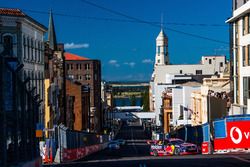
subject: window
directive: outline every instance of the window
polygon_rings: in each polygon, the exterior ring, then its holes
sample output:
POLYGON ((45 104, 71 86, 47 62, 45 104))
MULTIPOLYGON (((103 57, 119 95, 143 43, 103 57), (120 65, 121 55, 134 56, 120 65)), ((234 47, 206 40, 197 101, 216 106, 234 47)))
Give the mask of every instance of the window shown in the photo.
POLYGON ((24 35, 23 37, 23 56, 25 60, 26 58, 26 39, 24 35))
POLYGON ((74 75, 68 75, 69 80, 70 79, 74 79, 74 75))
POLYGON ((196 75, 202 75, 202 70, 196 70, 196 75))
POLYGON ((250 45, 246 46, 248 47, 248 59, 247 63, 249 63, 246 65, 250 66, 250 45))
POLYGON ((182 70, 180 70, 180 74, 182 74, 182 70))
POLYGON ((160 46, 157 46, 157 53, 159 57, 160 54, 160 46))
POLYGON ((91 75, 90 74, 86 74, 85 76, 85 80, 90 80, 91 79, 91 75))
POLYGON ((160 63, 160 59, 158 59, 157 62, 160 63))
POLYGON ((250 97, 250 77, 243 77, 243 101, 244 105, 247 105, 247 101, 250 97))
POLYGON ((209 59, 209 64, 212 64, 212 59, 209 59))
POLYGON ((73 64, 70 64, 71 70, 73 70, 73 64))
POLYGON ((236 21, 235 26, 235 44, 238 44, 238 21, 236 21))
POLYGON ((238 75, 238 61, 239 63, 238 58, 238 48, 236 46, 235 51, 235 55, 234 56, 236 61, 235 62, 236 69, 235 74, 236 75, 238 75))
POLYGON ((167 53, 167 48, 168 47, 164 46, 164 55, 168 54, 167 53))
POLYGON ((220 62, 220 67, 223 67, 223 62, 220 62))
POLYGON ((90 69, 90 65, 89 64, 85 64, 85 70, 89 70, 90 69))
POLYGON ((3 46, 4 48, 3 55, 12 56, 13 56, 13 39, 11 35, 7 35, 3 37, 3 46))
POLYGON ((235 5, 234 11, 235 10, 239 7, 237 7, 238 3, 237 5, 237 0, 233 1, 235 2, 234 6, 235 5))
POLYGON ((79 64, 76 64, 76 69, 80 68, 79 67, 78 68, 79 64))
POLYGON ((79 65, 79 69, 81 69, 82 68, 80 63, 79 65))
POLYGON ((235 77, 235 85, 236 91, 235 89, 236 100, 235 98, 236 103, 239 103, 239 78, 237 77, 235 77))
POLYGON ((37 62, 40 62, 40 59, 38 55, 37 48, 38 43, 35 39, 34 46, 35 58, 37 62))
POLYGON ((31 60, 35 60, 33 52, 34 46, 33 39, 31 39, 31 60))
POLYGON ((246 66, 246 47, 244 45, 242 48, 242 62, 243 64, 241 65, 246 66))
POLYGON ((97 81, 97 74, 94 75, 95 81, 97 81))
POLYGON ((44 63, 45 67, 45 70, 48 70, 49 68, 48 63, 44 63))
POLYGON ((246 33, 246 29, 245 28, 246 24, 245 20, 246 21, 245 17, 246 19, 245 15, 243 18, 242 16, 242 35, 245 35, 246 33))
POLYGON ((250 33, 250 14, 248 14, 248 26, 247 24, 248 29, 248 33, 250 33))

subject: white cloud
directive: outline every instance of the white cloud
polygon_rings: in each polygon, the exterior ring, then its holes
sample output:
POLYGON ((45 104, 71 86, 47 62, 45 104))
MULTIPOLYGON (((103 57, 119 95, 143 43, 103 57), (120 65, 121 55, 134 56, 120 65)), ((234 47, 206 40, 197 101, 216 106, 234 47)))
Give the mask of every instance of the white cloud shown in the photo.
POLYGON ((88 43, 76 44, 72 42, 73 43, 67 43, 64 45, 65 49, 74 49, 85 48, 89 48, 90 45, 88 43))
POLYGON ((130 66, 132 69, 134 67, 136 63, 134 62, 126 62, 123 64, 130 66))
POLYGON ((117 64, 117 60, 109 60, 109 64, 117 64))
POLYGON ((113 66, 118 67, 120 67, 120 63, 119 65, 117 60, 109 60, 109 62, 108 63, 113 66))
POLYGON ((143 62, 141 63, 148 64, 153 64, 153 61, 150 59, 145 59, 141 61, 143 62))

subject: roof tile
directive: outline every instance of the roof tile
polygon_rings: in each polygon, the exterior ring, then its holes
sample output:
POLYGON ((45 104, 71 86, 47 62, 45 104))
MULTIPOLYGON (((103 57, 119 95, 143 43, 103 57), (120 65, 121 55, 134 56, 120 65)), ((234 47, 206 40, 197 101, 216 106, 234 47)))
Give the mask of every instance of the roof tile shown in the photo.
POLYGON ((15 16, 26 16, 20 9, 16 9, 6 8, 0 8, 0 15, 4 15, 15 16))
POLYGON ((64 53, 65 58, 66 62, 68 60, 91 60, 88 58, 80 56, 67 52, 64 53))

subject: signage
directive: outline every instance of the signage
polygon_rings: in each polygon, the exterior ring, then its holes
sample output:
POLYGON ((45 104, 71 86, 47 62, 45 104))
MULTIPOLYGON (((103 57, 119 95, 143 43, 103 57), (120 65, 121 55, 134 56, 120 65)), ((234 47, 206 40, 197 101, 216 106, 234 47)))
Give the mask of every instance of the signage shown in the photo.
POLYGON ((216 150, 231 149, 246 148, 250 148, 250 121, 248 120, 246 121, 242 121, 226 122, 226 130, 227 134, 225 138, 218 138, 214 140, 214 149, 216 150))
POLYGON ((208 142, 203 142, 202 145, 202 154, 209 154, 210 143, 208 142))

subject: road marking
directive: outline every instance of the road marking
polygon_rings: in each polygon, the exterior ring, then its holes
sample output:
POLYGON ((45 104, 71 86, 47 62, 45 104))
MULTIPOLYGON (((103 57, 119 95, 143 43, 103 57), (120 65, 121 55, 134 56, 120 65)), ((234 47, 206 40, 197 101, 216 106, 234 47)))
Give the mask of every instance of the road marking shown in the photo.
POLYGON ((131 139, 133 147, 135 150, 136 154, 138 154, 138 151, 136 147, 134 142, 134 138, 132 128, 130 129, 131 131, 131 137, 132 141, 131 139))
POLYGON ((141 163, 140 162, 139 167, 147 167, 145 163, 141 163))
POLYGON ((247 160, 243 158, 236 156, 232 155, 234 156, 231 156, 231 157, 239 160, 245 162, 250 163, 250 160, 247 160))

